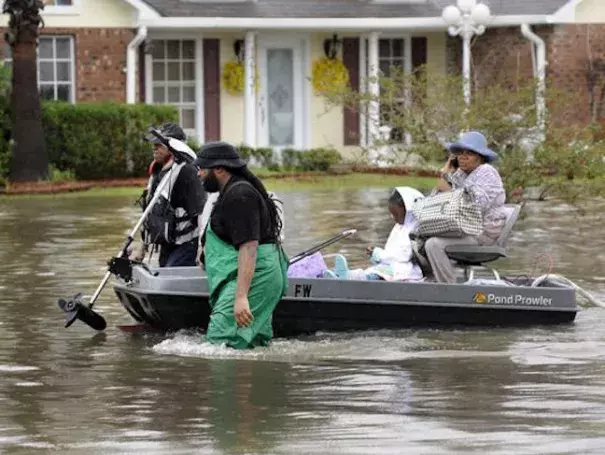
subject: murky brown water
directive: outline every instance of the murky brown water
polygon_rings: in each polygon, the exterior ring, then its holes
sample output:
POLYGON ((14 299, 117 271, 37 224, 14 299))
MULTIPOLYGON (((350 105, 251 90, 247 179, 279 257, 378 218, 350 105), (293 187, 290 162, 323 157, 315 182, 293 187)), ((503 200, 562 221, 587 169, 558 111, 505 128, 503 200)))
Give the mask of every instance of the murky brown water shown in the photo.
MULTIPOLYGON (((580 312, 574 325, 548 329, 503 329, 479 331, 413 330, 342 335, 324 334, 293 340, 276 340, 270 348, 242 353, 212 347, 184 333, 170 339, 125 335, 114 327, 130 321, 107 287, 97 305, 111 325, 104 334, 96 334, 79 322, 66 331, 55 299, 78 292, 92 293, 101 279, 106 261, 116 252, 137 215, 132 198, 88 198, 0 200, 0 452, 87 454, 139 453, 294 454, 384 453, 601 454, 605 448, 605 310, 593 308, 580 312)), ((601 221, 605 203, 596 203, 592 214, 582 219, 564 206, 530 205, 529 218, 520 222, 511 244, 512 257, 498 266, 506 274, 543 273, 546 261, 535 264, 537 254, 550 252, 556 270, 605 299, 605 243, 601 221)), ((371 190, 360 192, 285 193, 287 249, 291 255, 346 228, 357 227, 361 234, 332 248, 362 258, 364 244, 383 242, 391 227, 384 206, 387 191, 371 190)))

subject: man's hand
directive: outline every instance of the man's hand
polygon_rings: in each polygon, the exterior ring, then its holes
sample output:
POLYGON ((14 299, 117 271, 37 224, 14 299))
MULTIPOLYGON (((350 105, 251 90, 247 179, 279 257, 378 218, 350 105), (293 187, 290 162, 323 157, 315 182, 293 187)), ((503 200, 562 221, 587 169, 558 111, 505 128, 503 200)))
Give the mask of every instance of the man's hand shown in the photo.
POLYGON ((370 256, 372 255, 374 248, 373 246, 366 246, 366 249, 365 250, 367 255, 370 256))
POLYGON ((202 258, 203 249, 201 245, 198 245, 196 256, 196 260, 195 261, 197 266, 201 266, 202 265, 201 256, 202 258))
POLYGON ((139 245, 138 247, 133 249, 129 254, 129 259, 135 261, 139 261, 139 262, 143 261, 143 260, 145 256, 145 249, 143 245, 139 245))
POLYGON ((250 310, 248 298, 244 296, 239 296, 241 297, 236 297, 234 305, 234 313, 235 317, 238 327, 246 327, 250 325, 253 320, 253 316, 250 310))

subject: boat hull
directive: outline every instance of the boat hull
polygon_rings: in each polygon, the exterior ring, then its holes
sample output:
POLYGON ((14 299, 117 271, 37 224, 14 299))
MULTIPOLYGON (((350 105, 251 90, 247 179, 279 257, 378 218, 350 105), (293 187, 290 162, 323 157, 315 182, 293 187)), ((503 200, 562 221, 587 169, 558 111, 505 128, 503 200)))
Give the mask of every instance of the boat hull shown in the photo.
MULTIPOLYGON (((319 279, 289 279, 289 290, 274 311, 273 324, 275 336, 293 336, 321 331, 330 332, 418 327, 448 326, 452 327, 467 326, 519 326, 572 323, 579 309, 575 302, 575 290, 546 282, 547 287, 508 286, 475 286, 459 284, 417 283, 397 283, 319 279)), ((207 281, 200 268, 177 268, 146 270, 139 266, 133 266, 131 283, 120 280, 114 284, 114 290, 123 306, 137 322, 161 331, 174 331, 184 329, 206 329, 210 313, 207 281)))

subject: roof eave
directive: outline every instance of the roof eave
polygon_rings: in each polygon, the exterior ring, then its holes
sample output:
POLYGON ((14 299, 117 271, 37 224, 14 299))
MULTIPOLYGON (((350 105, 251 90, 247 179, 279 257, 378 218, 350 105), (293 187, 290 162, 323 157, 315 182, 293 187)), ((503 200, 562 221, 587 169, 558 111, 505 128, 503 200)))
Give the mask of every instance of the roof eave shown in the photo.
POLYGON ((142 0, 122 0, 126 3, 133 7, 138 12, 139 18, 139 22, 144 19, 147 20, 156 20, 162 17, 160 13, 144 1, 142 0))
MULTIPOLYGON (((326 30, 330 31, 340 29, 365 31, 396 30, 412 30, 447 29, 446 25, 441 17, 369 18, 300 18, 290 17, 286 18, 274 17, 266 18, 230 17, 141 17, 139 25, 155 28, 171 29, 184 28, 223 29, 270 30, 326 30)), ((488 27, 497 27, 516 26, 524 23, 531 24, 547 24, 552 23, 551 17, 546 15, 511 15, 509 16, 495 16, 488 27)))

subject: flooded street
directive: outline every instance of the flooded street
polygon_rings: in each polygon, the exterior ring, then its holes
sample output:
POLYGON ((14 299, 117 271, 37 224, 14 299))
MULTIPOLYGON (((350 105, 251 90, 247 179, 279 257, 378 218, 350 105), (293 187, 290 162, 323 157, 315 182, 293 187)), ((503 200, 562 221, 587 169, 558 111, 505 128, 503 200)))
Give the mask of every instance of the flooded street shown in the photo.
MULTIPOLYGON (((90 296, 102 278, 108 259, 115 255, 140 212, 134 205, 135 197, 89 197, 21 198, 0 201, 0 453, 116 454, 121 453, 164 454, 400 454, 490 453, 495 454, 603 454, 605 445, 605 309, 589 308, 580 312, 572 325, 548 328, 473 330, 408 330, 342 334, 321 333, 292 340, 276 339, 270 348, 240 353, 210 345, 185 332, 167 338, 122 333, 116 326, 132 322, 107 285, 95 307, 108 321, 107 331, 97 334, 79 321, 66 330, 56 300, 80 292, 90 296)), ((605 241, 602 222, 605 202, 595 202, 583 218, 567 206, 531 203, 518 223, 510 243, 510 258, 496 263, 502 275, 541 275, 548 269, 548 253, 555 272, 567 277, 605 301, 605 241)), ((286 250, 291 256, 348 228, 358 228, 359 234, 327 249, 349 255, 352 265, 363 265, 365 244, 383 244, 392 226, 385 205, 389 190, 280 192, 286 211, 286 250)))

